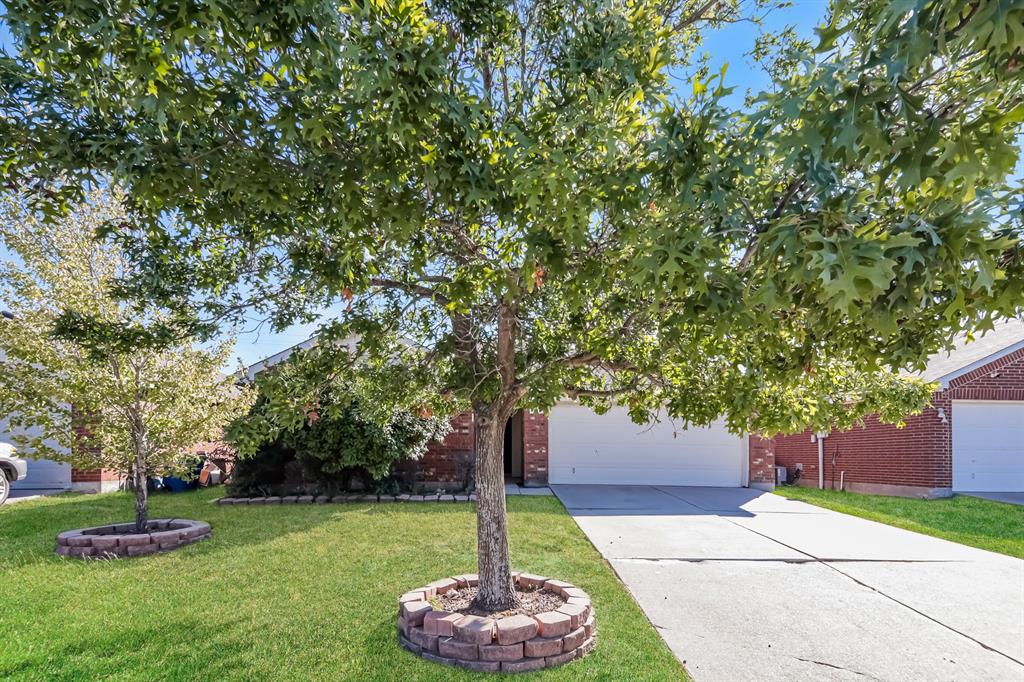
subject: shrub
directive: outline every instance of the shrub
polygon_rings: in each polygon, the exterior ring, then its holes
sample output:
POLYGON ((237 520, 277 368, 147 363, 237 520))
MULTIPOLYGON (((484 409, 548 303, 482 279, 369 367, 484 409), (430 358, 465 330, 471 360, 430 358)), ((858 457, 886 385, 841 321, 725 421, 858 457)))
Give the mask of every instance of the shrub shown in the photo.
MULTIPOLYGON (((361 410, 357 401, 340 404, 323 404, 309 414, 305 423, 298 428, 284 431, 258 447, 254 456, 240 459, 236 465, 231 486, 232 494, 254 494, 285 491, 334 493, 341 490, 372 488, 384 493, 397 493, 398 481, 390 475, 394 464, 421 458, 432 440, 441 440, 450 430, 449 420, 439 417, 425 417, 403 412, 393 413, 382 419, 377 411, 371 419, 361 410)), ((251 438, 252 423, 262 421, 265 402, 260 400, 249 416, 233 424, 231 434, 237 437, 242 433, 251 438)))

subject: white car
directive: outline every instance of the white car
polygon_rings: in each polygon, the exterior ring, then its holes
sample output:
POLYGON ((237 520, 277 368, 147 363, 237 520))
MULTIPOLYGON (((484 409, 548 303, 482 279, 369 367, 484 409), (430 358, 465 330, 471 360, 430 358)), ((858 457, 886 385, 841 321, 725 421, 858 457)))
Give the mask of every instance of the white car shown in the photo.
POLYGON ((28 469, 26 460, 17 457, 15 448, 7 443, 0 443, 0 506, 6 501, 10 493, 11 484, 26 478, 28 469))

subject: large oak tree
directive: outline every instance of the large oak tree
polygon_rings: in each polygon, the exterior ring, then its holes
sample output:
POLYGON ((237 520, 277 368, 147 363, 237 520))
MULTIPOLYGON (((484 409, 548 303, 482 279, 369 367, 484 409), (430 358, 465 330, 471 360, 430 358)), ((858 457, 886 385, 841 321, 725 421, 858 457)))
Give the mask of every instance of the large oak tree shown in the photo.
POLYGON ((735 431, 844 427, 871 411, 895 421, 927 400, 928 387, 895 374, 948 344, 953 332, 984 330, 995 317, 1019 314, 1022 300, 1021 215, 1011 182, 1021 130, 1024 8, 1019 0, 836 1, 812 44, 779 35, 752 46, 771 72, 772 86, 732 108, 727 72, 709 73, 698 56, 702 34, 735 21, 756 19, 763 7, 735 0, 353 0, 347 2, 34 2, 10 0, 6 16, 17 50, 0 61, 0 174, 14 188, 64 187, 38 192, 39 206, 53 211, 83 184, 109 178, 127 187, 134 220, 109 226, 143 274, 122 284, 123 293, 175 304, 183 324, 213 327, 254 311, 280 327, 332 309, 319 333, 323 342, 301 359, 308 370, 277 399, 283 412, 308 409, 323 378, 344 375, 365 402, 437 410, 471 408, 476 416, 480 606, 498 609, 514 603, 502 482, 501 431, 514 409, 550 407, 563 394, 601 407, 618 400, 640 421, 657 415, 702 425, 722 415, 735 431), (330 340, 360 338, 356 355, 330 340))

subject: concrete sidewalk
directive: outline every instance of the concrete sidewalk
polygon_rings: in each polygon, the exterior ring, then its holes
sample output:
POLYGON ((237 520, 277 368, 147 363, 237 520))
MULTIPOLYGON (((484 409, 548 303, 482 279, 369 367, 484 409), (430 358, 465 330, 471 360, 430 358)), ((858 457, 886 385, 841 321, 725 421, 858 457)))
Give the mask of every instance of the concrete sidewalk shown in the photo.
POLYGON ((23 501, 38 499, 42 497, 68 492, 68 489, 22 489, 12 488, 10 495, 5 504, 11 504, 23 501))
POLYGON ((552 486, 584 532, 609 561, 663 637, 698 682, 757 680, 991 680, 1024 681, 1024 561, 937 539, 752 490, 637 486, 552 486))

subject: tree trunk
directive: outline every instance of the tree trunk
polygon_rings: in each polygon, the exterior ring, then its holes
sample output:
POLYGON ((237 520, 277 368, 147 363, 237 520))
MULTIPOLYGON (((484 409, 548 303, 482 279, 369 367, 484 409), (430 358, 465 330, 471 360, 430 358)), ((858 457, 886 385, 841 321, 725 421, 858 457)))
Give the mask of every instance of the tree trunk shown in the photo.
POLYGON ((148 510, 148 487, 147 466, 145 454, 145 434, 137 427, 133 436, 135 452, 135 461, 132 468, 134 489, 136 501, 135 524, 137 532, 142 533, 147 532, 148 510))
POLYGON ((485 410, 477 409, 475 413, 476 431, 476 477, 479 586, 475 606, 488 611, 499 611, 516 607, 519 602, 513 583, 508 544, 503 458, 504 428, 508 416, 500 410, 485 410))

